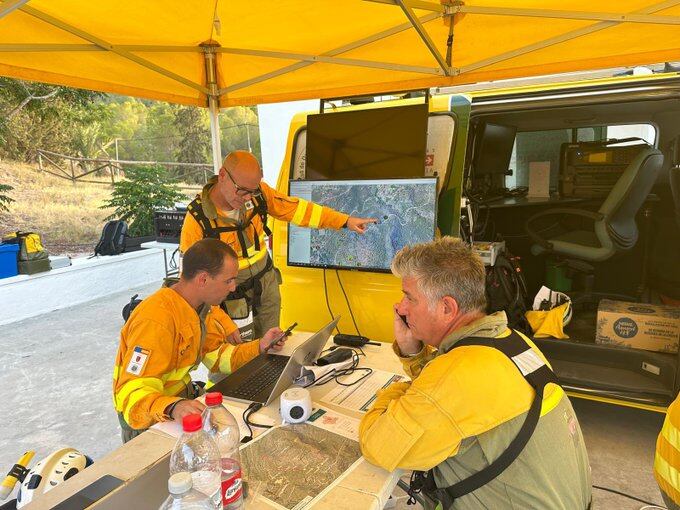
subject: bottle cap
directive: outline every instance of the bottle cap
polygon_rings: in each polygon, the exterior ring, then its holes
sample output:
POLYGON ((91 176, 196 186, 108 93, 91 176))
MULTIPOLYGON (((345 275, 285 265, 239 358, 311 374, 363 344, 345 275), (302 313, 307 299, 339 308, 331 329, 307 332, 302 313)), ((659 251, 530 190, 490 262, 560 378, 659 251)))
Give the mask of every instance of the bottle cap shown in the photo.
POLYGON ((205 401, 206 405, 211 406, 218 405, 222 404, 223 400, 223 395, 219 392, 210 392, 206 394, 205 401))
POLYGON ((189 414, 191 415, 184 416, 182 422, 184 432, 193 432, 201 429, 202 425, 202 419, 200 414, 189 414))
POLYGON ((168 489, 170 494, 177 495, 182 494, 192 489, 193 485, 191 474, 187 472, 180 472, 171 476, 168 481, 168 489))

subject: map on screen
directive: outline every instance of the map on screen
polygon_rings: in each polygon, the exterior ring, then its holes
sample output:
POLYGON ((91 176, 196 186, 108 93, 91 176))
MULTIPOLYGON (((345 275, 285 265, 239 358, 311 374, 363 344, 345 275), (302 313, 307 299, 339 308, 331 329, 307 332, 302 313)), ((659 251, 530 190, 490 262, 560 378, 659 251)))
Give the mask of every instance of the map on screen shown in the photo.
POLYGON ((359 217, 378 219, 378 224, 370 225, 363 236, 345 229, 340 230, 303 228, 289 224, 288 264, 300 266, 388 271, 393 257, 403 246, 429 241, 434 238, 436 219, 436 178, 417 179, 358 180, 352 181, 290 181, 290 195, 320 204, 359 217))

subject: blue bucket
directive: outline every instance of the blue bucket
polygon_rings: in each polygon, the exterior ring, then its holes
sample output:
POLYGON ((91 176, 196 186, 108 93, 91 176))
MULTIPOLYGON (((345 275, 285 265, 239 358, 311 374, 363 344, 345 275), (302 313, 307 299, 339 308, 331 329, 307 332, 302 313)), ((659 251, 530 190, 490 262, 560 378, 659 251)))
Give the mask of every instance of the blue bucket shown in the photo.
POLYGON ((5 278, 15 276, 18 274, 18 253, 20 248, 18 244, 0 244, 0 278, 5 278))

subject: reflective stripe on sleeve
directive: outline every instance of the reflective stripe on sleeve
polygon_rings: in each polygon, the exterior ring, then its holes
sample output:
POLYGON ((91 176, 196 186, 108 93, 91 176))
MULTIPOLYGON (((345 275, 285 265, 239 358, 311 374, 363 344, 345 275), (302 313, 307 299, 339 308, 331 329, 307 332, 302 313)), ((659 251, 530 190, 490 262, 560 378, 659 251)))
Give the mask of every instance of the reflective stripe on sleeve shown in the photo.
POLYGON ((318 228, 320 223, 323 210, 322 206, 316 204, 312 204, 312 210, 311 217, 309 223, 309 227, 314 228, 318 228))
POLYGON ((677 451, 679 452, 678 455, 679 461, 680 459, 680 431, 673 426, 670 416, 664 422, 661 432, 661 434, 669 444, 671 446, 677 451))
POLYGON ((654 469, 655 477, 661 489, 674 500, 680 499, 680 473, 677 468, 672 465, 665 459, 661 453, 657 449, 654 462, 654 469))
POLYGON ((180 381, 188 379, 190 381, 191 379, 188 375, 190 371, 194 368, 192 365, 189 365, 184 367, 176 369, 168 373, 163 376, 164 383, 171 384, 175 381, 180 381))
POLYGON ((164 390, 164 394, 167 396, 173 396, 177 395, 188 386, 191 382, 191 378, 189 376, 183 380, 177 381, 173 381, 165 385, 164 390))
POLYGON ((154 388, 145 387, 134 390, 130 395, 127 401, 124 405, 123 416, 126 422, 130 424, 130 413, 133 407, 140 401, 149 395, 153 394, 158 393, 154 388))
POLYGON ((137 378, 127 382, 116 392, 115 397, 116 410, 122 413, 129 424, 129 414, 131 409, 135 404, 148 395, 155 393, 164 394, 162 381, 160 379, 148 377, 149 378, 137 378))
POLYGON ((297 225, 301 226, 309 202, 303 199, 298 199, 299 201, 292 219, 291 222, 297 225))
POLYGON ((231 365, 231 358, 235 348, 232 344, 224 343, 218 348, 206 354, 203 359, 203 364, 212 372, 218 371, 225 374, 229 374, 232 372, 231 365))

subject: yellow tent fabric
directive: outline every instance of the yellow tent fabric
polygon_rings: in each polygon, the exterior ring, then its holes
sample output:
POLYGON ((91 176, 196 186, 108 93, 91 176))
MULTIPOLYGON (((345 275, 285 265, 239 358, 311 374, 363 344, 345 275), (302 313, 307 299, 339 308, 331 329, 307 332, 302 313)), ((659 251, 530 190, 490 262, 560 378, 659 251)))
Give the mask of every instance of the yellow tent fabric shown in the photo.
POLYGON ((0 75, 206 107, 208 95, 218 96, 221 107, 321 97, 325 98, 432 87, 562 72, 680 60, 680 1, 653 2, 649 0, 586 1, 530 0, 519 1, 467 0, 446 5, 434 0, 296 0, 261 1, 223 0, 114 0, 5 0, 0 3, 0 75), (206 74, 206 53, 215 52, 216 86, 211 89, 206 74), (452 34, 452 48, 447 62, 447 40, 452 34))

